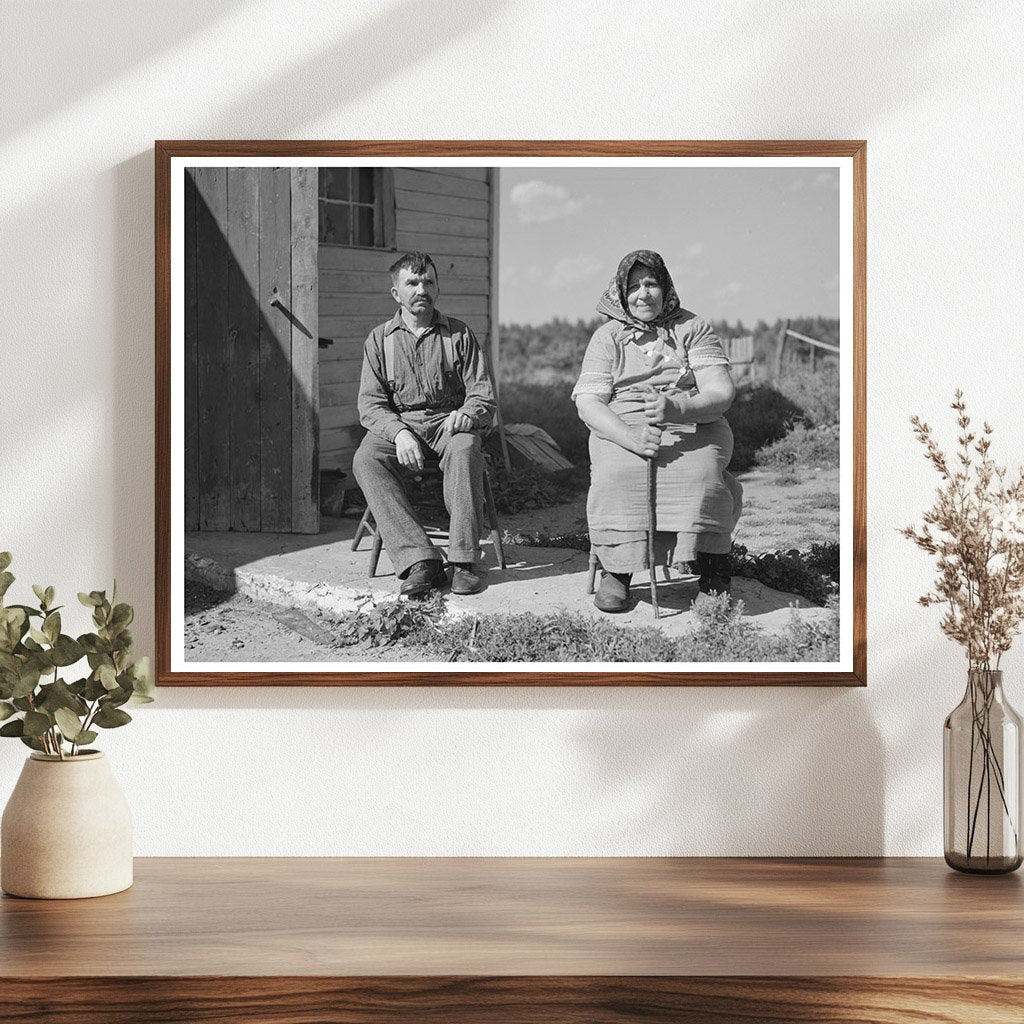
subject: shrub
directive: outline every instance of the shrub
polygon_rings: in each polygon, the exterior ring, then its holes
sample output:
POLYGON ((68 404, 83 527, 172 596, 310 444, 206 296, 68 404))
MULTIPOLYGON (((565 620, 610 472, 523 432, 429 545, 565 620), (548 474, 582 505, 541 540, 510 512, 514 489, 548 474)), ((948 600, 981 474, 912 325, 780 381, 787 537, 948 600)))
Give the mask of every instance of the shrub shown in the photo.
POLYGON ((781 634, 767 633, 742 616, 742 602, 731 603, 726 595, 717 595, 711 600, 705 601, 695 609, 696 625, 690 636, 684 639, 681 647, 686 653, 686 660, 698 662, 746 661, 753 662, 804 662, 835 661, 839 655, 839 627, 838 606, 835 601, 830 604, 830 614, 826 619, 809 621, 794 613, 781 634))
POLYGON ((840 433, 838 425, 809 428, 798 422, 785 436, 759 450, 755 456, 756 464, 764 468, 786 471, 798 467, 825 467, 838 466, 840 459, 840 433))
POLYGON ((809 426, 829 426, 839 424, 839 372, 837 364, 829 361, 813 372, 808 369, 796 369, 786 372, 775 384, 777 390, 802 410, 802 419, 809 426))
POLYGON ((436 594, 425 600, 411 601, 397 597, 381 602, 366 612, 353 612, 329 619, 331 631, 338 646, 343 647, 364 643, 372 647, 383 647, 428 632, 444 610, 443 599, 436 594))
POLYGON ((726 416, 734 435, 734 449, 729 468, 736 472, 748 469, 754 465, 757 451, 769 444, 782 438, 802 415, 802 410, 783 394, 767 384, 756 384, 737 388, 736 398, 726 416))
POLYGON ((751 555, 745 546, 734 544, 732 554, 732 571, 735 576, 756 579, 765 585, 780 591, 796 594, 822 606, 837 594, 840 580, 839 545, 833 542, 823 544, 814 544, 808 553, 797 550, 751 555))

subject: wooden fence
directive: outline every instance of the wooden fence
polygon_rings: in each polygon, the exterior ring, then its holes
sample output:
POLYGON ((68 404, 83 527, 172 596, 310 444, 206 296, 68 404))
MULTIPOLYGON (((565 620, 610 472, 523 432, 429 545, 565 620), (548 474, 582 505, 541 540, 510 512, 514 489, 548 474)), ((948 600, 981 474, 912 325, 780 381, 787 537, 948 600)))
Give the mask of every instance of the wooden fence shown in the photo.
POLYGON ((755 380, 759 378, 761 367, 754 361, 754 348, 753 335, 723 339, 723 346, 731 364, 732 376, 735 383, 743 380, 755 380))
POLYGON ((790 329, 790 320, 783 320, 777 339, 773 371, 773 378, 777 380, 782 374, 783 362, 787 345, 792 349, 791 339, 808 347, 808 357, 807 364, 812 373, 816 371, 819 359, 829 359, 839 354, 839 347, 810 337, 790 329))

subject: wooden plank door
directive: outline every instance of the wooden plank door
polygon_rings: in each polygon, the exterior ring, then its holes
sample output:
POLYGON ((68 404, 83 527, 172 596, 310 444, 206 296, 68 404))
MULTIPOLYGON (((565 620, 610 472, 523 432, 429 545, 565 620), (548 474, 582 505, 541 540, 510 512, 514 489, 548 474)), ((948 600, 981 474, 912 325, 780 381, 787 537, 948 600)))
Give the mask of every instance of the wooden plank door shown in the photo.
POLYGON ((318 380, 317 175, 316 168, 234 168, 196 167, 186 171, 185 280, 186 530, 316 533, 319 528, 319 384, 318 380))

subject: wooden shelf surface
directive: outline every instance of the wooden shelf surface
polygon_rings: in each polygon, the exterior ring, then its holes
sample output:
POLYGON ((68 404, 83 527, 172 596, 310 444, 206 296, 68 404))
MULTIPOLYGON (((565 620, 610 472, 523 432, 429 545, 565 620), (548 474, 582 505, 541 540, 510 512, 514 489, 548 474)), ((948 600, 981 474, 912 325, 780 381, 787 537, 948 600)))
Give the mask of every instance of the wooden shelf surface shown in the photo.
POLYGON ((135 886, 122 894, 84 901, 0 900, 0 1020, 18 1020, 3 1009, 48 995, 50 1018, 55 1021, 190 1020, 190 1016, 160 1016, 172 1003, 218 1021, 475 1021, 747 1021, 900 1021, 890 1006, 942 1006, 940 1021, 1024 1021, 1024 891, 1020 875, 971 876, 954 873, 937 859, 897 859, 227 858, 137 859, 135 886))

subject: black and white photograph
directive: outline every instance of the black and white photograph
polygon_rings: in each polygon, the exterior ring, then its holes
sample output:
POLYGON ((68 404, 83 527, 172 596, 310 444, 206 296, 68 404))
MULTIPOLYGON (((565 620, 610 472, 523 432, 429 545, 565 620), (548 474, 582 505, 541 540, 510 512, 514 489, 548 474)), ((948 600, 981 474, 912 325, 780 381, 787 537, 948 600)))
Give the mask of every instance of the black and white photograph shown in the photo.
POLYGON ((854 682, 857 437, 854 159, 846 150, 799 156, 442 156, 341 154, 202 155, 198 142, 188 154, 168 156, 167 451, 158 451, 158 475, 166 471, 167 650, 160 667, 169 681, 194 672, 221 678, 332 678, 384 684, 432 679, 572 681, 716 682, 854 682))

